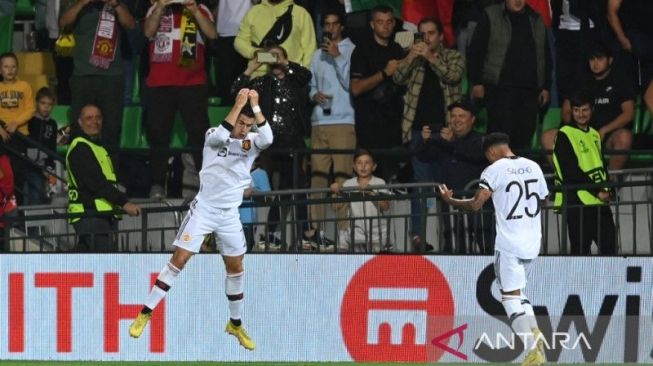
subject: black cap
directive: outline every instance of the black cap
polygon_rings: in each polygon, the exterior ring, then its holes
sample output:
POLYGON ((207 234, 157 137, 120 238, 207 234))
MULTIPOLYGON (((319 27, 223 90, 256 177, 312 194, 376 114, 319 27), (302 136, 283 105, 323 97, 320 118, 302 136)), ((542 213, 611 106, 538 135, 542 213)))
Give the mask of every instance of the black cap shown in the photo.
POLYGON ((476 110, 473 104, 469 100, 465 99, 458 101, 451 104, 447 107, 448 111, 450 111, 457 107, 469 112, 473 115, 477 114, 476 113, 476 110))

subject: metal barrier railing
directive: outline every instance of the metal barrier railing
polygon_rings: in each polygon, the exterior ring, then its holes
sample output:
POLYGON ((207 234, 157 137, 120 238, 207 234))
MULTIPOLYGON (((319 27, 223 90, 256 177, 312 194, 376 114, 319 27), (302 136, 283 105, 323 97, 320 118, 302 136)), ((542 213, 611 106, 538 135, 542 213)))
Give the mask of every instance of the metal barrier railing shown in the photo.
MULTIPOLYGON (((493 252, 494 220, 492 211, 485 209, 478 213, 468 213, 450 210, 440 202, 436 183, 396 184, 368 188, 365 192, 381 191, 386 193, 369 196, 356 189, 343 189, 341 197, 335 197, 326 189, 309 189, 255 193, 252 202, 244 202, 243 207, 256 207, 257 219, 245 225, 252 232, 249 245, 252 252, 343 252, 347 253, 388 251, 399 253, 425 252, 426 246, 415 247, 411 235, 411 220, 421 220, 423 231, 416 234, 435 247, 434 253, 469 254, 488 254, 493 252), (374 208, 374 202, 390 201, 390 210, 385 214, 365 213, 359 217, 338 217, 332 207, 337 204, 357 205, 374 208), (327 205, 327 216, 320 220, 300 219, 298 212, 304 205, 327 205), (321 227, 327 240, 305 240, 302 233, 311 224, 321 227), (269 209, 281 209, 280 222, 271 222, 265 219, 269 209), (410 199, 419 202, 417 212, 411 212, 410 199), (350 227, 347 235, 340 235, 340 230, 344 226, 350 227)), ((617 199, 610 203, 616 231, 616 253, 620 255, 649 255, 653 253, 653 168, 610 172, 620 177, 617 183, 604 184, 618 187, 617 199)), ((67 222, 68 215, 64 206, 19 207, 19 216, 4 218, 9 229, 5 229, 3 249, 13 252, 63 252, 75 250, 76 239, 74 230, 67 222)), ((125 217, 119 222, 117 231, 112 232, 119 252, 169 252, 187 206, 183 201, 162 201, 145 200, 138 202, 143 208, 141 217, 125 217)), ((562 207, 559 213, 554 213, 551 206, 547 205, 542 212, 544 254, 568 254, 570 249, 566 223, 566 213, 577 206, 562 207)), ((565 194, 579 186, 551 187, 552 191, 561 190, 565 194)), ((205 249, 210 251, 214 250, 209 241, 205 249)))

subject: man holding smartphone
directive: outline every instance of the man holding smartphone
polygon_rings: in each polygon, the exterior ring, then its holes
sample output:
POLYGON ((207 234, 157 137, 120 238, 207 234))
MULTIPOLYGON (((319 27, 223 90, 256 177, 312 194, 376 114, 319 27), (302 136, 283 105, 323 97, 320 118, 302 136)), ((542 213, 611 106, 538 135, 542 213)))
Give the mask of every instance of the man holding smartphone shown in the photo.
MULTIPOLYGON (((447 107, 461 99, 461 80, 464 74, 465 64, 464 58, 458 51, 445 48, 443 44, 443 27, 440 21, 434 18, 423 18, 418 25, 418 33, 407 57, 400 62, 392 80, 397 84, 407 86, 407 91, 404 96, 404 107, 402 121, 402 139, 404 143, 410 142, 411 150, 415 150, 417 142, 421 140, 420 134, 423 126, 432 125, 447 125, 447 107)), ((411 200, 412 220, 412 239, 415 250, 431 250, 432 246, 424 240, 424 227, 421 217, 416 213, 420 211, 420 200, 411 200)), ((436 161, 426 163, 411 157, 415 182, 426 182, 441 181, 440 174, 441 169, 436 161)))
MULTIPOLYGON (((315 104, 311 117, 311 140, 313 149, 355 149, 356 141, 354 112, 349 92, 350 59, 355 46, 349 38, 344 38, 344 15, 333 10, 322 15, 324 39, 319 51, 314 54, 310 66, 312 77, 310 84, 310 98, 315 104)), ((353 154, 311 154, 311 188, 326 188, 329 184, 329 170, 333 167, 334 182, 341 184, 351 176, 353 161, 353 154)), ((326 217, 325 205, 313 205, 311 209, 312 228, 316 233, 312 236, 314 242, 328 246, 331 242, 325 239, 320 226, 321 221, 326 217)), ((347 220, 338 221, 340 232, 339 246, 347 247, 347 220)), ((338 212, 338 218, 346 218, 346 204, 338 212)), ((324 195, 317 194, 312 198, 324 198, 324 195)))

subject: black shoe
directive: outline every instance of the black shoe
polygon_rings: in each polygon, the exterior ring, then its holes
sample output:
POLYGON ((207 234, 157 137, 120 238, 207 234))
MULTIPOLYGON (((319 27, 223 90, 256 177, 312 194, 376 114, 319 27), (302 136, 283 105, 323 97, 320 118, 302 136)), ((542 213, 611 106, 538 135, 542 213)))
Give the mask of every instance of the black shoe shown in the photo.
POLYGON ((309 242, 311 246, 315 249, 326 249, 333 248, 335 244, 332 240, 324 236, 324 233, 320 231, 316 231, 314 235, 311 237, 304 236, 303 240, 309 242))

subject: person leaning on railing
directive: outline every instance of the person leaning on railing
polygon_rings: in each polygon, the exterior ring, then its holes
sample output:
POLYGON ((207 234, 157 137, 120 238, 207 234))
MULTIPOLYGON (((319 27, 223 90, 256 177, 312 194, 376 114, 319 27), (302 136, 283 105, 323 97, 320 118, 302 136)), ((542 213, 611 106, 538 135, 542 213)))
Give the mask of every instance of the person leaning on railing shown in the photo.
POLYGON ((102 127, 102 113, 98 107, 90 103, 81 108, 78 121, 80 130, 71 142, 70 146, 66 155, 66 167, 68 178, 69 192, 68 214, 78 214, 73 216, 68 220, 73 226, 78 236, 77 251, 102 251, 109 252, 118 250, 116 244, 112 234, 117 230, 117 221, 120 216, 108 215, 97 215, 102 212, 111 212, 120 206, 129 216, 138 216, 141 210, 139 206, 129 202, 127 196, 116 188, 117 181, 112 162, 107 150, 103 147, 100 140, 102 127))
MULTIPOLYGON (((564 126, 559 130, 554 147, 553 159, 556 176, 555 185, 571 185, 601 183, 609 180, 603 161, 601 138, 599 132, 590 126, 593 110, 591 99, 583 94, 571 98, 572 116, 572 123, 564 126)), ((566 219, 570 242, 571 254, 590 255, 593 240, 597 245, 601 255, 616 254, 615 237, 615 227, 611 210, 607 203, 610 199, 611 193, 609 188, 591 188, 589 189, 571 189, 556 193, 555 200, 555 207, 560 208, 566 206, 566 219)))

